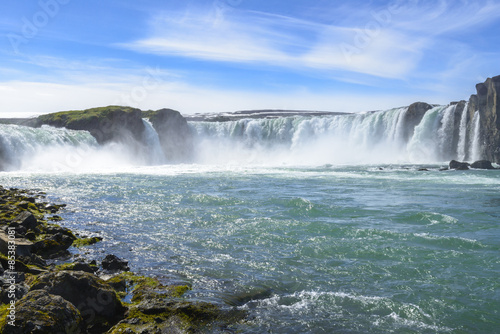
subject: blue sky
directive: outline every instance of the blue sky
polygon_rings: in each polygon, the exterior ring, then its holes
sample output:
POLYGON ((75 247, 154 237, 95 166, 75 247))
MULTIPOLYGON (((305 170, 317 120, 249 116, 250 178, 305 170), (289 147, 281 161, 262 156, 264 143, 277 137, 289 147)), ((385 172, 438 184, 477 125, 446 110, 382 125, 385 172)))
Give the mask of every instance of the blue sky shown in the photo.
POLYGON ((480 0, 429 1, 423 0, 394 1, 280 0, 145 0, 141 1, 53 0, 27 1, 3 0, 0 5, 0 117, 27 116, 63 110, 80 109, 114 104, 134 106, 143 109, 173 108, 185 113, 224 112, 248 109, 298 109, 354 112, 399 107, 417 101, 444 104, 454 100, 467 99, 475 90, 475 84, 500 73, 500 1, 480 0))

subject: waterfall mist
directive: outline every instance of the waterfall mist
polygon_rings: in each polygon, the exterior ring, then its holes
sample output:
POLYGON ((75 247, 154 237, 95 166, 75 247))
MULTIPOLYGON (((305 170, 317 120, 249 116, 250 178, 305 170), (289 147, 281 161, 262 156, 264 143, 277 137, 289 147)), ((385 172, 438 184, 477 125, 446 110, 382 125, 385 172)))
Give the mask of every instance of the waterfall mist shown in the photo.
MULTIPOLYGON (((270 118, 249 118, 217 122, 205 121, 190 121, 189 126, 194 138, 192 160, 181 163, 220 165, 292 165, 441 163, 454 159, 479 159, 481 155, 480 127, 479 112, 475 113, 473 119, 469 121, 467 104, 457 113, 457 104, 445 106, 436 106, 423 112, 415 122, 415 115, 410 115, 408 107, 354 114, 311 116, 294 116, 270 118)), ((7 170, 82 171, 107 169, 111 170, 122 167, 160 165, 168 163, 169 159, 158 134, 149 120, 143 119, 144 131, 141 139, 127 138, 100 146, 88 131, 78 131, 46 126, 36 128, 14 125, 0 125, 0 169, 7 170)))

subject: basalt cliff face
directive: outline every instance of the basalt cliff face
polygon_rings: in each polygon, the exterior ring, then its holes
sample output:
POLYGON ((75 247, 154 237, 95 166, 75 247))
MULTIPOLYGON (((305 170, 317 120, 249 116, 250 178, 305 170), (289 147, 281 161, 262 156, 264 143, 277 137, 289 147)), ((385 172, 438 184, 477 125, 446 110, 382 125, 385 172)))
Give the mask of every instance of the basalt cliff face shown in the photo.
POLYGON ((500 76, 496 76, 488 79, 483 83, 476 84, 477 94, 472 95, 469 100, 468 109, 468 116, 472 121, 477 113, 479 120, 475 119, 479 123, 481 151, 480 158, 500 163, 500 76))

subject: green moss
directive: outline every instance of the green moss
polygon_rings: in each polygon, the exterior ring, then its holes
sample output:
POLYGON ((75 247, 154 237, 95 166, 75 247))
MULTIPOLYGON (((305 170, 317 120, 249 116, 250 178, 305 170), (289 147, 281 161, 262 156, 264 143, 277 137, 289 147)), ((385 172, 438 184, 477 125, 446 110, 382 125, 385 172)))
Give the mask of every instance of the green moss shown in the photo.
MULTIPOLYGON (((68 263, 63 263, 65 264, 56 265, 56 270, 80 270, 82 269, 77 269, 77 265, 78 266, 83 264, 76 262, 72 262, 68 263)), ((98 266, 90 264, 87 265, 94 271, 94 273, 98 271, 98 266)))
POLYGON ((6 324, 7 320, 7 316, 9 312, 8 307, 10 305, 6 304, 2 304, 4 305, 0 305, 0 330, 3 331, 3 329, 6 324))
POLYGON ((102 238, 98 237, 92 237, 90 238, 81 238, 74 240, 72 246, 77 247, 77 248, 87 246, 92 245, 102 240, 102 238))
POLYGON ((109 106, 105 107, 94 108, 83 110, 75 110, 59 112, 39 116, 37 121, 41 124, 50 124, 58 126, 82 124, 88 124, 101 121, 105 119, 110 119, 113 113, 118 111, 129 112, 134 112, 139 110, 131 107, 115 106, 109 106))
POLYGON ((116 290, 121 291, 120 296, 122 300, 128 295, 132 295, 131 304, 135 305, 146 299, 153 299, 158 298, 162 299, 167 298, 178 298, 184 295, 191 288, 186 285, 172 285, 166 286, 160 283, 157 279, 149 277, 137 275, 130 272, 123 272, 105 281, 109 284, 116 290))

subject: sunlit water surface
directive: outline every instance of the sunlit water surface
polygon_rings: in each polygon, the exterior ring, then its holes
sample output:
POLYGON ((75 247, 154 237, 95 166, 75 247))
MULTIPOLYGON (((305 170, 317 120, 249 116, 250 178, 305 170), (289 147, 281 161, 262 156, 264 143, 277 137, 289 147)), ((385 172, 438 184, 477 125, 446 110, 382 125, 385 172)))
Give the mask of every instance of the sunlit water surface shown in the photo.
POLYGON ((62 224, 84 235, 102 236, 104 241, 87 249, 86 256, 100 260, 109 252, 129 260, 132 271, 158 276, 166 282, 192 283, 188 298, 236 305, 249 313, 247 321, 233 327, 241 333, 491 333, 500 329, 500 171, 437 171, 418 171, 419 166, 377 166, 263 167, 179 165, 174 166, 143 167, 87 173, 10 172, 0 174, 0 184, 11 187, 39 189, 47 192, 51 201, 68 204, 62 224), (252 300, 239 304, 236 295, 252 291, 261 293, 252 300))

